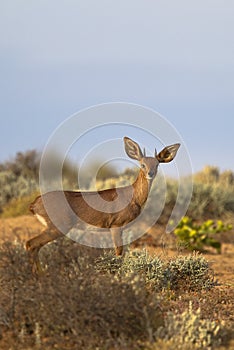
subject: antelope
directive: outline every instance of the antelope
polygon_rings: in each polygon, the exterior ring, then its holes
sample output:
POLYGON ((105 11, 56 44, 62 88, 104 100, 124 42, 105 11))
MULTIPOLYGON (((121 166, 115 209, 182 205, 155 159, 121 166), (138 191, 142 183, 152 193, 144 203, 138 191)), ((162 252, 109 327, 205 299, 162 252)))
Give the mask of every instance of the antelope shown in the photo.
POLYGON ((43 246, 50 242, 67 233, 81 221, 98 228, 103 228, 108 230, 112 236, 116 255, 122 255, 123 251, 123 244, 122 235, 123 227, 131 222, 138 217, 147 199, 153 181, 157 173, 158 167, 160 163, 167 163, 173 160, 180 146, 179 142, 175 144, 165 147, 159 154, 155 149, 154 157, 146 157, 145 148, 143 152, 138 144, 128 137, 124 137, 124 144, 126 153, 130 158, 138 161, 140 165, 140 169, 136 180, 130 185, 117 188, 112 188, 95 192, 83 191, 54 191, 48 192, 37 197, 30 205, 29 209, 45 227, 42 233, 31 239, 26 242, 26 247, 32 267, 32 272, 36 274, 42 271, 40 264, 39 251, 43 246), (48 211, 48 206, 52 211, 53 215, 56 219, 56 226, 48 211), (62 203, 65 197, 68 206, 62 203), (101 205, 99 204, 101 197, 101 205))

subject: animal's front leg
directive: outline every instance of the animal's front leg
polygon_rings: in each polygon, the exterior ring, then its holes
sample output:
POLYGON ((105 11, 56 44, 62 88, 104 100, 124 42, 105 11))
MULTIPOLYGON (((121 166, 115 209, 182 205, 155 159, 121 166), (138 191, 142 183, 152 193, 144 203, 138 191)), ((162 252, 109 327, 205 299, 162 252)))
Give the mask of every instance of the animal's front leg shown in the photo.
POLYGON ((116 254, 118 256, 122 255, 123 251, 123 245, 122 232, 121 228, 117 227, 118 228, 111 228, 111 232, 116 254))

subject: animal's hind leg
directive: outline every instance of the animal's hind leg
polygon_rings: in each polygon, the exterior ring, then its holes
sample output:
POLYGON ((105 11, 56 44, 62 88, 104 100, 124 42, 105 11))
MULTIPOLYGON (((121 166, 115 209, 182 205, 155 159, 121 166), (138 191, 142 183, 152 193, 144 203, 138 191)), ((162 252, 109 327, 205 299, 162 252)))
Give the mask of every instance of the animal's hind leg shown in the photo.
POLYGON ((26 242, 26 248, 28 252, 29 256, 30 263, 32 264, 32 271, 34 274, 42 272, 42 269, 40 264, 39 255, 39 250, 46 244, 56 239, 61 236, 62 236, 62 234, 54 228, 46 228, 42 233, 26 242))
POLYGON ((113 241, 115 248, 115 252, 117 256, 118 256, 122 255, 123 251, 123 247, 122 230, 119 228, 111 228, 111 232, 113 241))

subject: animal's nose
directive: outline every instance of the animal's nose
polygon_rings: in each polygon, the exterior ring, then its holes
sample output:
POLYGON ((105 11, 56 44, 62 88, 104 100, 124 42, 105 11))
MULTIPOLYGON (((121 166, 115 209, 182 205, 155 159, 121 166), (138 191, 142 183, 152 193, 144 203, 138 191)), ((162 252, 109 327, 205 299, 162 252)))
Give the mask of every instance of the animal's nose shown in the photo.
POLYGON ((149 173, 148 171, 148 175, 149 177, 153 177, 154 175, 154 171, 150 171, 149 173))

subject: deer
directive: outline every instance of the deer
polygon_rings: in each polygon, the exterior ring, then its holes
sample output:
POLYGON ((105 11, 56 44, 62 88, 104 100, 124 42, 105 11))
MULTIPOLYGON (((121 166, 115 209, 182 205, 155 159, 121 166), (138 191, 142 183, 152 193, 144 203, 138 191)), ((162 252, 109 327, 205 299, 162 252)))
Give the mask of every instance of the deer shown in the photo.
POLYGON ((169 163, 174 159, 180 146, 179 143, 167 146, 157 154, 156 147, 154 157, 147 156, 144 148, 143 153, 138 143, 128 137, 124 137, 125 152, 130 158, 139 162, 139 170, 135 181, 131 184, 127 186, 96 191, 66 191, 60 190, 47 192, 38 196, 31 204, 29 209, 45 227, 41 233, 27 241, 26 245, 33 274, 38 274, 43 271, 40 263, 39 254, 40 249, 48 243, 53 241, 67 233, 81 221, 97 228, 107 229, 111 236, 114 246, 116 255, 121 256, 123 252, 123 228, 135 220, 139 215, 146 202, 154 179, 155 179, 158 169, 159 163, 169 163), (56 217, 56 226, 48 212, 48 207, 52 209, 53 217, 56 217), (65 205, 62 204, 64 197, 71 210, 69 211, 65 205), (100 205, 100 197, 102 201, 100 205))

